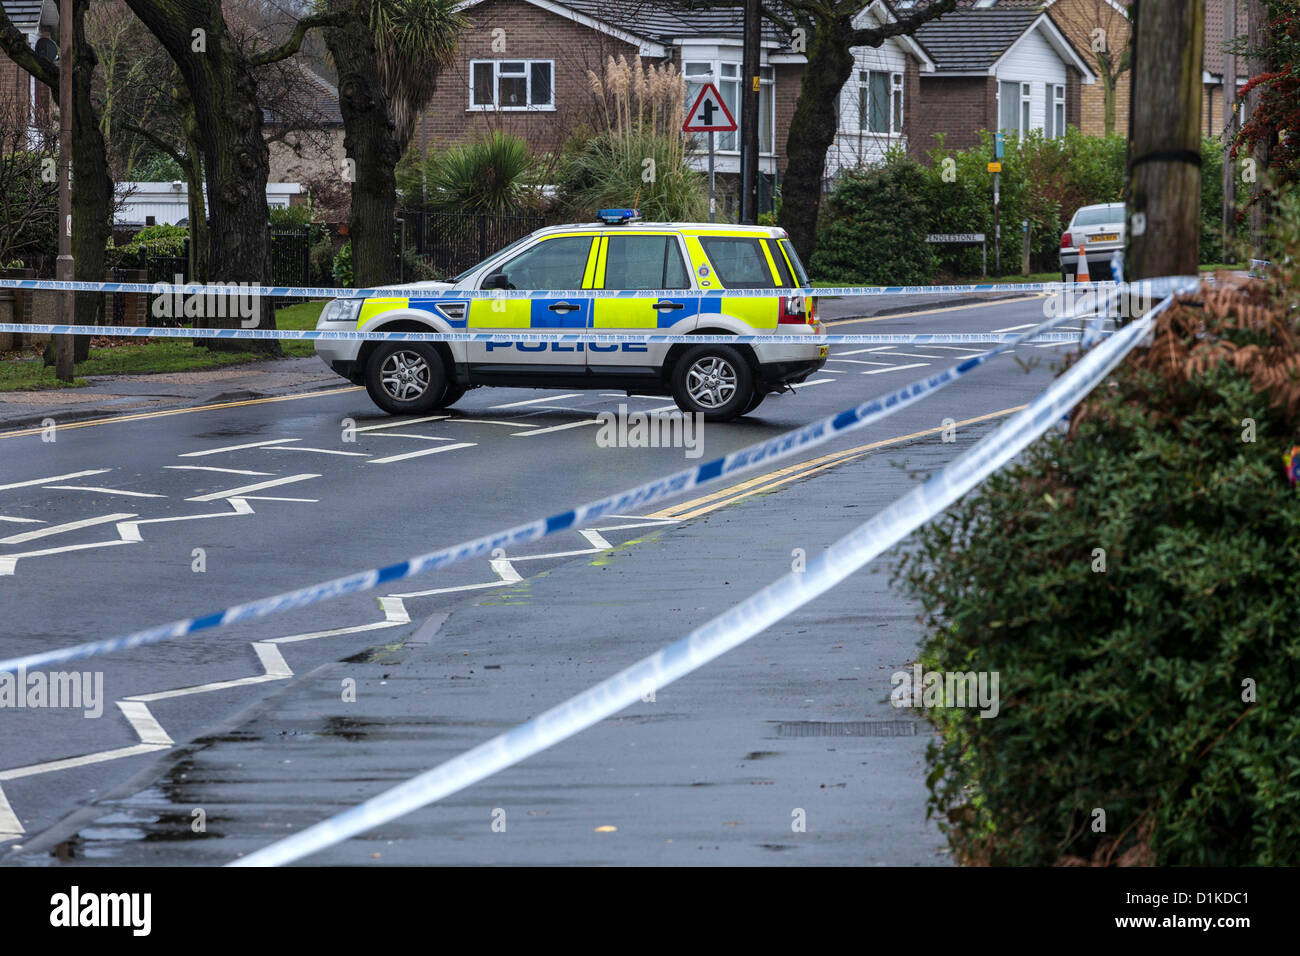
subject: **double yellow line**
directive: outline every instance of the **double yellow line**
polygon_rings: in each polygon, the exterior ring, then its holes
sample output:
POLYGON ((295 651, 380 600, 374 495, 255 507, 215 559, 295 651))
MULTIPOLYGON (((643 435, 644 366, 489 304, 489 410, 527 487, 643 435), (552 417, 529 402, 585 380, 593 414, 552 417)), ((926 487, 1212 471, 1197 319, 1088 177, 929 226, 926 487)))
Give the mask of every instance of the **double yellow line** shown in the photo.
POLYGON ((705 496, 671 506, 647 516, 651 518, 671 518, 679 520, 694 518, 759 493, 769 491, 785 484, 864 456, 874 450, 943 432, 946 428, 967 426, 1007 416, 1022 410, 1028 406, 1020 405, 957 422, 950 426, 940 426, 859 446, 808 460, 758 476, 705 496))

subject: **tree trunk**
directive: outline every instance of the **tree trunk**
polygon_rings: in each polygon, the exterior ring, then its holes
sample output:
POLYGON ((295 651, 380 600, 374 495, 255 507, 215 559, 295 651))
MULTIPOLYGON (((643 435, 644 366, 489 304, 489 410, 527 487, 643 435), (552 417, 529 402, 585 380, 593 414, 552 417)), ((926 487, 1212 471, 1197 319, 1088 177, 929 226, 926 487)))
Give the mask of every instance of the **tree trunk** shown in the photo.
MULTIPOLYGON (((269 152, 262 135, 262 113, 257 101, 255 80, 250 63, 230 33, 217 0, 126 0, 130 7, 164 46, 180 70, 193 100, 204 155, 208 205, 211 220, 210 249, 212 274, 224 282, 261 284, 266 273, 269 238, 266 186, 269 175, 269 152)), ((229 297, 224 318, 212 317, 211 324, 223 327, 275 328, 274 314, 258 298, 229 297), (243 323, 242 306, 251 304, 256 318, 243 323)), ((209 348, 224 350, 253 350, 279 356, 283 352, 277 340, 209 340, 209 348)))
POLYGON ((1129 246, 1125 264, 1131 280, 1172 275, 1197 275, 1199 263, 1201 173, 1200 162, 1200 120, 1202 100, 1202 54, 1204 42, 1204 5, 1197 3, 1169 3, 1140 0, 1135 4, 1129 146, 1129 246))
MULTIPOLYGON (((1271 212, 1271 198, 1262 177, 1271 165, 1276 130, 1271 130, 1255 145, 1253 153, 1256 177, 1252 190, 1252 199, 1249 212, 1251 245, 1254 255, 1261 258, 1264 254, 1267 241, 1267 230, 1271 212)), ((1262 0, 1250 0, 1247 11, 1248 25, 1249 72, 1254 77, 1270 70, 1271 66, 1264 54, 1268 44, 1268 10, 1262 0)), ((1255 117, 1263 95, 1263 88, 1257 87, 1247 95, 1247 116, 1255 117)))
POLYGON ((795 105, 787 142, 787 159, 779 223, 788 233, 801 259, 806 263, 810 261, 816 244, 817 224, 822 196, 822 184, 827 153, 834 140, 838 124, 838 95, 851 74, 854 60, 850 49, 836 39, 836 33, 850 30, 849 18, 841 17, 818 25, 818 29, 810 30, 801 90, 795 105))
POLYGON ((209 237, 206 206, 204 201, 203 184, 202 146, 198 123, 191 98, 183 84, 178 84, 173 93, 173 98, 181 111, 181 123, 185 140, 184 162, 180 163, 187 182, 187 210, 189 221, 189 275, 191 281, 204 283, 209 281, 209 237))
MULTIPOLYGON (((85 34, 85 18, 90 0, 75 0, 73 21, 74 41, 72 124, 72 195, 74 275, 77 280, 102 281, 105 277, 105 246, 110 237, 114 190, 106 159, 105 142, 100 130, 92 98, 93 75, 98 61, 95 53, 85 34)), ((78 325, 98 325, 102 314, 103 296, 95 292, 75 295, 74 318, 78 325)), ((74 340, 74 361, 83 362, 89 357, 90 336, 77 336, 74 340)))
POLYGON ((1104 135, 1108 137, 1114 135, 1116 122, 1116 106, 1118 78, 1107 71, 1099 70, 1099 78, 1103 86, 1103 111, 1104 135))
POLYGON ((343 173, 352 176, 349 234, 351 242, 355 288, 392 284, 399 278, 394 245, 396 194, 395 166, 401 158, 388 96, 380 80, 373 34, 367 17, 353 17, 341 25, 324 29, 324 37, 339 73, 338 90, 345 133, 344 144, 348 164, 343 173))

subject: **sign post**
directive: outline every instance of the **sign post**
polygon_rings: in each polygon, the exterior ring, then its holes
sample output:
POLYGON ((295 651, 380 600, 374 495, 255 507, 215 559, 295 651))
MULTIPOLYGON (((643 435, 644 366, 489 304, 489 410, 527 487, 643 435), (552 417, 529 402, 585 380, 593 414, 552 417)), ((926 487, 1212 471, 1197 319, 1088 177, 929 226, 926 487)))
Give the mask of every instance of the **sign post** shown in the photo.
POLYGON ((988 169, 994 175, 993 186, 994 236, 995 254, 995 275, 1002 276, 1000 262, 1000 223, 999 218, 1000 196, 1000 174, 1002 165, 1001 161, 1004 154, 1004 135, 1001 131, 995 134, 995 161, 990 163, 988 169))
POLYGON ((716 209, 715 194, 715 169, 714 136, 715 132, 733 132, 737 130, 737 125, 715 85, 710 81, 704 85, 688 112, 682 128, 685 133, 708 133, 708 141, 709 222, 714 222, 716 209))

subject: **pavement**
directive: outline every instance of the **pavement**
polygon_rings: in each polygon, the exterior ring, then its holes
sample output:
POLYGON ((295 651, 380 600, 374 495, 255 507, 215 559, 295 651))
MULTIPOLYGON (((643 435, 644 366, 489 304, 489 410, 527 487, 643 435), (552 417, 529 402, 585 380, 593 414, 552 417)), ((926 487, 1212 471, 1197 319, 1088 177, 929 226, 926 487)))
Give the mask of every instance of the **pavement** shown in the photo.
MULTIPOLYGON (((104 677, 103 719, 52 710, 6 711, 0 742, 0 863, 215 865, 354 804, 516 724, 663 646, 813 555, 970 445, 1048 382, 1059 347, 1028 346, 919 405, 768 472, 480 560, 377 591, 83 663, 104 677), (952 443, 940 436, 946 419, 962 422, 952 443)), ((513 389, 475 389, 444 418, 391 420, 328 370, 293 369, 311 358, 222 371, 262 376, 242 383, 266 398, 185 406, 228 388, 229 379, 171 383, 174 411, 85 419, 46 444, 34 430, 0 430, 0 586, 6 610, 0 657, 122 633, 356 571, 533 519, 685 467, 682 448, 598 448, 593 413, 623 406, 662 412, 665 398, 513 389), (294 386, 278 375, 326 375, 294 386)), ((914 607, 887 585, 890 555, 722 659, 583 734, 471 788, 305 862, 456 863, 945 864, 942 834, 925 816, 924 755, 930 725, 889 705, 890 675, 910 663, 922 634, 914 607)), ((951 346, 837 347, 823 374, 734 424, 707 427, 703 455, 719 456, 894 388, 980 349, 951 346)), ((970 308, 942 305, 918 315, 842 315, 845 331, 1001 331, 1041 321, 1041 303, 1024 297, 970 308)))

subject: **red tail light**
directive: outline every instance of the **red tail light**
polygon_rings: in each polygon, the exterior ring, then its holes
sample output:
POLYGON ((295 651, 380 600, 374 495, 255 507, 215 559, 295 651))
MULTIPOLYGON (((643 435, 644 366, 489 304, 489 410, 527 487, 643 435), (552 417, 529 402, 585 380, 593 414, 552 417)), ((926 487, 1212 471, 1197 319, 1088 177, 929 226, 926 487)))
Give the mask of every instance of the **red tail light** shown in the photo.
POLYGON ((1074 246, 1071 232, 1065 232, 1061 239, 1061 248, 1070 248, 1074 246))
POLYGON ((778 298, 780 303, 778 319, 778 324, 811 324, 815 322, 813 299, 801 296, 782 296, 778 298))

